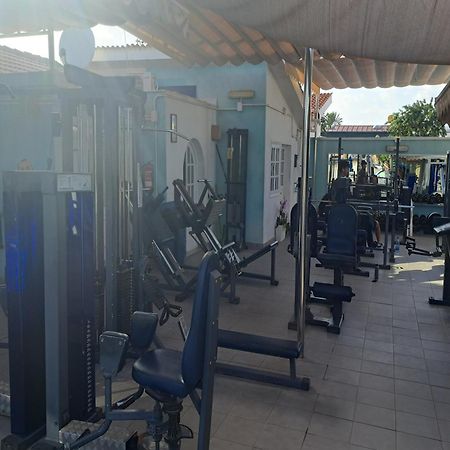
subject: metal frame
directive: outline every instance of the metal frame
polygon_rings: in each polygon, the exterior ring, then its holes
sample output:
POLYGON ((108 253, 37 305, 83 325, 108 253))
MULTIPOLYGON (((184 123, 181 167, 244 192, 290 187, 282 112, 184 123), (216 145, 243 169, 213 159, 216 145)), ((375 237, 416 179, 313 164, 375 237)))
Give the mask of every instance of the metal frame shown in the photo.
POLYGON ((305 48, 304 71, 305 76, 304 87, 303 113, 302 156, 301 161, 302 165, 301 176, 301 183, 299 187, 301 200, 300 209, 298 253, 299 257, 296 262, 295 273, 295 290, 299 289, 298 293, 298 300, 295 306, 295 319, 297 327, 297 339, 301 346, 301 352, 304 353, 305 333, 305 309, 309 291, 308 257, 307 240, 308 213, 309 163, 310 133, 310 115, 313 64, 313 48, 305 48))
MULTIPOLYGON (((444 271, 444 279, 442 299, 436 299, 433 297, 429 297, 429 304, 434 305, 446 306, 450 306, 450 247, 450 240, 448 235, 443 237, 447 241, 444 246, 445 250, 444 271)), ((449 218, 450 212, 450 152, 447 153, 446 170, 446 193, 444 207, 444 216, 449 218)))

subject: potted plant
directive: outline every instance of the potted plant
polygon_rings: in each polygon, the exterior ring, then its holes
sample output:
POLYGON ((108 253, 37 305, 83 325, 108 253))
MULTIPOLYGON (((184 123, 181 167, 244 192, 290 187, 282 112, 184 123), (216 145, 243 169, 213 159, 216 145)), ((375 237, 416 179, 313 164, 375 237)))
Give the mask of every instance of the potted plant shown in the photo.
POLYGON ((284 199, 280 202, 280 206, 277 218, 276 217, 275 232, 275 239, 280 242, 281 242, 285 239, 287 231, 289 230, 289 224, 287 210, 286 212, 287 206, 287 201, 284 199))

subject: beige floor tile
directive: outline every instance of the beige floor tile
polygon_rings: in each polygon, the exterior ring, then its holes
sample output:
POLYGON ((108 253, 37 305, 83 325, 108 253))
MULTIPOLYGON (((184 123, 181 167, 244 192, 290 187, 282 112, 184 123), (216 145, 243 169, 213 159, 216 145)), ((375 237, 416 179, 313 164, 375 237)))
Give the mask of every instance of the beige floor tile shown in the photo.
POLYGON ((440 434, 438 424, 436 419, 398 411, 396 413, 396 423, 397 431, 403 432, 433 439, 440 439, 440 434))
POLYGON ((286 450, 299 450, 302 444, 305 432, 297 431, 280 427, 273 425, 266 424, 261 432, 257 437, 254 447, 263 450, 272 450, 276 448, 286 450))
POLYGON ((396 446, 396 437, 394 431, 376 427, 369 425, 354 422, 351 438, 351 443, 353 444, 371 448, 378 450, 395 450, 396 446))
POLYGON ((364 387, 359 387, 357 399, 358 403, 366 404, 383 408, 390 409, 395 409, 395 397, 394 393, 372 389, 364 387))
POLYGON ((397 432, 397 450, 442 450, 442 446, 440 440, 434 440, 400 432, 397 432))
POLYGON ((382 408, 375 406, 364 404, 357 404, 354 417, 355 422, 358 422, 379 427, 384 428, 395 430, 395 411, 388 409, 382 408))
POLYGON ((323 395, 319 395, 315 407, 315 412, 322 414, 331 416, 343 419, 353 420, 355 408, 356 404, 353 402, 335 398, 336 397, 330 397, 323 395))
POLYGON ((352 428, 352 422, 347 420, 337 418, 316 413, 312 417, 310 426, 309 431, 313 434, 334 439, 337 441, 341 441, 345 442, 350 441, 350 439, 352 428))

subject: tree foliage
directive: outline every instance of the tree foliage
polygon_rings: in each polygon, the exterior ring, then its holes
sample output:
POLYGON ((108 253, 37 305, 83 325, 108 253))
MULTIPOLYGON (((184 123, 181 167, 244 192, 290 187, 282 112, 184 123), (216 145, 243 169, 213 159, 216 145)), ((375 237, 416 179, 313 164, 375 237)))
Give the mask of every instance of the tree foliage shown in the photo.
POLYGON ((431 102, 427 102, 426 100, 419 100, 410 105, 405 105, 397 112, 393 113, 388 124, 388 130, 391 136, 446 136, 446 132, 444 126, 439 122, 436 110, 431 102))
POLYGON ((329 112, 331 113, 326 113, 321 119, 321 128, 323 132, 325 132, 331 129, 336 126, 341 125, 343 120, 339 113, 335 112, 329 112))

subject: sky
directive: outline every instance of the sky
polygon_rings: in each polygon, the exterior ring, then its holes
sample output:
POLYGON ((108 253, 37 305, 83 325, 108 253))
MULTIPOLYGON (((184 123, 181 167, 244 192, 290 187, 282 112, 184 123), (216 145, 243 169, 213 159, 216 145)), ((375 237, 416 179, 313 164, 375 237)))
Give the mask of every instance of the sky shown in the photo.
MULTIPOLYGON (((340 90, 336 89, 326 92, 333 92, 332 103, 327 112, 335 111, 343 118, 343 124, 355 124, 378 125, 386 123, 388 116, 402 107, 415 101, 424 99, 428 101, 438 95, 445 85, 431 85, 415 87, 411 86, 402 88, 346 89, 340 90)), ((130 44, 135 42, 136 38, 132 35, 117 27, 111 27, 99 25, 93 28, 97 46, 130 44)), ((36 37, 26 37, 11 39, 1 39, 0 44, 48 57, 47 42, 45 35, 36 37)), ((55 38, 56 45, 58 45, 60 33, 56 33, 55 38)))

